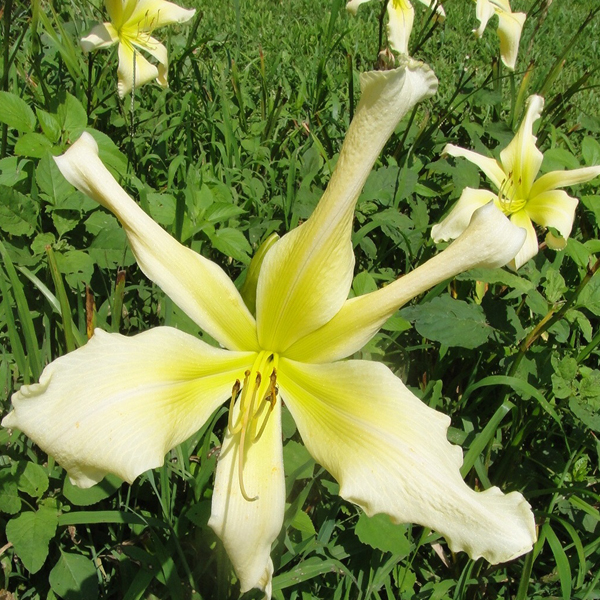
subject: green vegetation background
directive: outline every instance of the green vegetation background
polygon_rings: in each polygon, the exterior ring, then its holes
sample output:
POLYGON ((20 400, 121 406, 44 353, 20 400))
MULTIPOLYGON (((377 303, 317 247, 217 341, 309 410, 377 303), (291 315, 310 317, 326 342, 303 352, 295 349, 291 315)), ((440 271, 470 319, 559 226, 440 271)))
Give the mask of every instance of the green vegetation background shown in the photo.
MULTIPOLYGON (((284 233, 309 216, 326 185, 359 94, 358 73, 374 68, 379 48, 379 3, 370 2, 352 19, 338 0, 194 2, 198 17, 186 25, 157 32, 170 48, 170 90, 150 84, 121 102, 116 94, 116 54, 113 49, 83 56, 76 40, 105 15, 98 1, 11 1, 3 6, 2 77, 0 182, 0 385, 3 414, 18 386, 37 380, 45 363, 84 343, 91 325, 129 335, 161 323, 207 337, 138 271, 117 220, 64 182, 52 160, 87 128, 98 140, 103 160, 147 212, 184 243, 223 265, 240 284, 255 248, 273 231, 284 233)), ((290 418, 284 420, 288 505, 283 531, 273 547, 275 599, 399 599, 552 598, 588 600, 600 597, 600 443, 600 277, 598 273, 600 198, 597 180, 573 191, 581 199, 573 234, 564 253, 545 249, 516 274, 505 270, 471 272, 440 285, 392 318, 359 355, 386 362, 426 403, 452 416, 451 440, 465 448, 465 479, 478 490, 493 485, 522 491, 535 509, 540 538, 530 556, 497 567, 450 553, 440 537, 415 525, 393 525, 384 517, 367 518, 336 495, 338 485, 308 456, 290 418)), ((513 1, 513 9, 528 12, 515 76, 500 65, 493 21, 480 41, 473 39, 474 2, 447 0, 445 25, 435 25, 419 2, 410 52, 432 66, 440 81, 440 92, 397 127, 357 203, 354 240, 357 263, 352 294, 368 292, 421 264, 437 251, 428 233, 465 188, 488 185, 473 165, 439 156, 447 141, 495 155, 511 138, 530 92, 545 95, 547 105, 537 134, 546 170, 600 164, 600 112, 598 108, 600 16, 593 0, 513 1)), ((222 408, 203 429, 169 455, 164 466, 128 486, 112 478, 87 491, 70 486, 62 469, 17 431, 0 430, 0 599, 237 598, 236 578, 207 523, 216 455, 227 416, 222 408)))

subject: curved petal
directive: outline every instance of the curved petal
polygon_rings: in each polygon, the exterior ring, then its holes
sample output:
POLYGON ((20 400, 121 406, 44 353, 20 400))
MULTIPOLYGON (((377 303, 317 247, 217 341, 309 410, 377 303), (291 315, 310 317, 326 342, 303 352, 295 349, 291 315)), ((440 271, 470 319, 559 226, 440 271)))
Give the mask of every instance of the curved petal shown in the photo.
POLYGON ((115 214, 124 227, 134 254, 143 272, 163 289, 183 311, 201 327, 224 346, 234 350, 258 350, 255 322, 234 285, 224 271, 216 264, 180 244, 148 216, 127 194, 119 185, 100 160, 96 143, 90 134, 84 132, 79 140, 63 155, 54 159, 62 173, 71 184, 115 214))
POLYGON ((278 352, 283 351, 299 338, 316 329, 329 320, 339 309, 347 297, 352 282, 354 259, 351 242, 352 220, 356 201, 378 155, 400 119, 418 102, 434 93, 437 86, 437 80, 429 67, 409 59, 403 67, 389 71, 370 72, 361 75, 362 96, 356 113, 348 131, 334 172, 327 188, 314 212, 306 222, 279 240, 266 255, 259 277, 257 291, 257 315, 258 333, 261 346, 278 352))
POLYGON ((127 21, 127 26, 137 25, 143 31, 151 32, 155 29, 166 25, 185 22, 191 19, 195 13, 195 9, 186 9, 181 7, 174 3, 163 0, 139 0, 127 21))
POLYGON ((93 27, 89 34, 80 40, 80 46, 84 52, 89 52, 93 50, 107 48, 118 42, 119 38, 117 32, 111 23, 104 23, 93 27))
POLYGON ((133 10, 137 0, 103 0, 109 16, 110 20, 116 29, 120 29, 133 10))
POLYGON ((544 103, 544 99, 540 96, 533 95, 528 98, 525 115, 515 136, 508 146, 500 152, 500 161, 514 189, 506 190, 507 194, 514 195, 519 198, 528 198, 534 181, 539 171, 543 159, 543 155, 536 146, 537 139, 533 134, 533 123, 540 118, 544 103))
POLYGON ((122 98, 133 89, 134 85, 136 89, 155 79, 159 76, 158 68, 147 60, 127 41, 122 40, 118 47, 119 64, 118 67, 118 94, 122 98))
MULTIPOLYGON (((243 467, 243 476, 248 493, 257 498, 252 501, 245 500, 241 492, 239 483, 238 460, 240 433, 233 435, 228 432, 223 443, 217 469, 209 525, 222 540, 240 582, 242 594, 255 587, 263 589, 267 598, 271 598, 271 584, 273 565, 270 557, 271 545, 278 535, 283 523, 285 503, 285 485, 283 464, 280 402, 276 402, 265 429, 259 439, 249 447, 243 467)), ((234 421, 237 415, 237 404, 234 410, 234 421)))
POLYGON ((445 250, 402 278, 374 292, 348 300, 330 322, 311 334, 300 340, 286 351, 286 357, 305 362, 320 363, 341 359, 354 353, 364 346, 395 311, 411 299, 441 282, 451 278, 461 272, 475 267, 494 268, 507 264, 517 253, 525 238, 525 232, 511 223, 491 201, 485 206, 476 210, 467 229, 445 250))
POLYGON ((414 9, 409 0, 390 0, 387 5, 388 19, 387 31, 388 33, 388 40, 391 48, 398 53, 408 55, 408 44, 414 21, 414 9))
POLYGON ((561 235, 564 239, 568 238, 571 232, 578 200, 570 196, 564 190, 553 190, 540 193, 529 201, 524 209, 532 221, 542 226, 555 228, 561 235))
POLYGON ((173 328, 160 327, 129 337, 96 329, 94 335, 86 345, 54 361, 45 368, 38 384, 23 386, 12 398, 14 410, 3 419, 2 426, 19 428, 64 467, 75 484, 87 487, 99 482, 109 471, 130 482, 142 472, 163 465, 165 454, 200 428, 216 408, 230 396, 234 382, 252 362, 253 353, 236 353, 218 349, 173 328))
POLYGON ((486 27, 489 20, 494 14, 494 8, 492 4, 489 0, 477 0, 476 9, 476 17, 480 24, 478 28, 473 31, 477 37, 481 37, 486 27))
POLYGON ((495 159, 484 156, 473 151, 461 148, 452 144, 447 144, 443 150, 443 154, 448 154, 456 158, 460 157, 465 158, 480 168, 495 186, 500 189, 507 176, 501 166, 495 159))
POLYGON ((490 202, 497 200, 497 195, 487 190, 468 188, 468 187, 463 190, 460 198, 445 219, 432 227, 431 238, 437 243, 456 238, 464 232, 469 224, 475 211, 490 202))
POLYGON ((370 1, 368 0, 349 0, 346 5, 346 10, 351 13, 351 14, 356 15, 359 6, 366 2, 370 1))
POLYGON ((521 34, 526 17, 526 13, 520 13, 504 12, 498 11, 499 21, 499 25, 497 31, 500 41, 500 52, 502 60, 507 68, 514 70, 517 58, 521 34))
POLYGON ((525 230, 526 232, 526 237, 525 242, 513 261, 510 266, 516 270, 538 253, 538 244, 537 235, 530 218, 524 209, 510 215, 510 219, 513 224, 525 230))
POLYGON ((143 49, 152 55, 158 62, 158 74, 156 78, 157 82, 163 87, 168 87, 167 75, 168 71, 168 55, 166 47, 153 37, 148 37, 144 38, 139 38, 131 43, 143 49))
POLYGON ((447 441, 448 417, 430 408, 419 400, 382 364, 363 361, 349 361, 335 364, 309 365, 281 359, 279 366, 281 393, 295 420, 306 447, 317 461, 333 475, 340 484, 340 495, 363 508, 368 515, 383 513, 389 515, 395 523, 412 522, 432 528, 444 535, 452 552, 465 551, 474 559, 482 556, 494 564, 512 559, 529 551, 536 538, 534 518, 529 505, 519 492, 504 495, 496 486, 478 494, 465 484, 460 474, 462 450, 447 441))
POLYGON ((577 169, 556 171, 550 172, 543 175, 535 181, 531 190, 530 199, 542 193, 559 188, 576 185, 587 182, 599 176, 600 176, 600 166, 592 166, 577 169))

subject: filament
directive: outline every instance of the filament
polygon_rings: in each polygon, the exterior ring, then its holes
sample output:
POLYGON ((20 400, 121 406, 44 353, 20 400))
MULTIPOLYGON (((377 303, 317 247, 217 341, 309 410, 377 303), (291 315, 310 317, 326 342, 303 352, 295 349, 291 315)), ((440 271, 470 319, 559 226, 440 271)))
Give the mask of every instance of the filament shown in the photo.
POLYGON ((276 355, 263 351, 258 355, 251 370, 245 370, 243 384, 237 378, 232 388, 228 424, 229 436, 239 435, 237 452, 238 480, 241 495, 246 501, 251 502, 257 500, 258 496, 251 496, 247 491, 244 479, 244 470, 248 453, 253 445, 261 439, 277 400, 277 362, 276 355), (262 373, 271 371, 269 378, 263 378, 262 373), (234 410, 238 411, 236 416, 234 410))

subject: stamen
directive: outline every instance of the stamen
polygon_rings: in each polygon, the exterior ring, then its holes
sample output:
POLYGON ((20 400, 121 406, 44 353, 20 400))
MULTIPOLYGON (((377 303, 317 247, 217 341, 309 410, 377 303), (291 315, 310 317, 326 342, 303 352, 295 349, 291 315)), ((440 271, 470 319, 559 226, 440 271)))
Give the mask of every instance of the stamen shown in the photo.
POLYGON ((238 456, 238 476, 241 493, 245 500, 250 501, 254 501, 258 499, 258 496, 253 497, 249 497, 245 489, 243 478, 243 470, 246 451, 246 436, 249 423, 253 416, 253 410, 257 394, 261 381, 261 374, 257 373, 254 387, 252 393, 249 409, 242 415, 241 431, 240 436, 238 456))
POLYGON ((232 388, 228 424, 229 436, 239 435, 237 452, 238 480, 242 497, 249 502, 257 500, 259 495, 253 497, 249 495, 244 482, 244 467, 250 447, 260 439, 264 432, 270 416, 274 409, 277 401, 277 373, 278 355, 265 352, 261 352, 257 357, 251 370, 245 370, 243 385, 237 378, 232 388), (272 369, 269 381, 263 381, 262 373, 267 369, 272 369), (233 415, 235 409, 238 415, 233 415))
POLYGON ((277 390, 276 385, 276 369, 274 369, 270 377, 270 387, 269 392, 265 396, 257 413, 257 419, 261 414, 268 401, 269 403, 269 408, 257 435, 256 435, 252 443, 256 443, 262 435, 266 427, 270 415, 273 410, 276 403, 277 390))
MULTIPOLYGON (((233 411, 235 402, 239 395, 241 387, 240 379, 236 379, 232 389, 231 399, 230 404, 228 418, 228 428, 230 432, 233 432, 233 411)), ((246 377, 245 382, 249 375, 249 371, 246 371, 246 377)))

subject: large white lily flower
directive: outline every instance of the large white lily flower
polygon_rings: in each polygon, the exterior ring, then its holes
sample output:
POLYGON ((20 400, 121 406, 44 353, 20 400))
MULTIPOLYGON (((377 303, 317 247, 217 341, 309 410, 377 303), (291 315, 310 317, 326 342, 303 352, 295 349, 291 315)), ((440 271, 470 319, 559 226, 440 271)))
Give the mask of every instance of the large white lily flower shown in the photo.
MULTIPOLYGON (((388 0, 387 4, 388 22, 387 28, 390 47, 395 51, 404 55, 408 55, 408 44, 414 21, 414 8, 409 0, 388 0)), ((356 14, 359 6, 370 0, 351 0, 346 4, 346 8, 351 14, 356 14)), ((436 18, 442 21, 445 17, 445 12, 441 4, 436 3, 436 18)), ((429 8, 437 0, 418 0, 429 8)))
POLYGON ((218 463, 209 524, 222 540, 244 591, 258 586, 270 598, 273 567, 269 551, 283 523, 285 493, 280 414, 284 400, 310 453, 340 482, 340 494, 370 514, 385 513, 396 522, 414 522, 434 528, 447 538, 451 551, 464 551, 498 564, 529 551, 536 536, 532 512, 520 492, 503 493, 495 487, 479 493, 467 487, 460 475, 462 452, 446 440, 450 418, 421 403, 385 365, 359 360, 335 362, 356 352, 401 305, 436 284, 474 266, 497 267, 513 258, 525 236, 491 203, 476 212, 464 234, 440 254, 401 279, 374 293, 347 300, 355 267, 351 239, 354 206, 376 158, 401 117, 436 90, 437 80, 428 67, 411 61, 399 69, 361 75, 362 96, 327 189, 310 219, 275 243, 265 254, 256 289, 256 316, 249 311, 233 283, 219 266, 178 243, 148 216, 121 188, 99 160, 96 142, 86 133, 56 162, 66 179, 111 211, 120 219, 140 267, 198 324, 226 349, 218 349, 173 328, 159 327, 131 337, 97 331, 87 345, 50 363, 37 384, 22 387, 12 398, 14 410, 2 421, 4 426, 17 427, 60 462, 76 485, 91 486, 111 472, 130 482, 145 470, 162 465, 166 453, 200 428, 219 405, 231 398, 229 420, 218 463))
POLYGON ((107 48, 118 43, 118 91, 121 98, 134 87, 138 88, 155 79, 162 87, 167 87, 168 57, 166 47, 151 36, 154 30, 165 25, 188 21, 195 13, 195 9, 188 10, 166 0, 104 0, 111 21, 96 26, 80 42, 85 52, 101 48, 107 48), (158 61, 158 66, 151 63, 140 54, 139 49, 146 51, 158 61))
POLYGON ((512 266, 517 269, 538 253, 538 240, 532 221, 544 227, 551 227, 557 230, 559 237, 547 232, 546 243, 553 249, 563 249, 571 231, 578 200, 558 188, 584 183, 600 175, 600 166, 596 166, 547 173, 535 180, 543 160, 543 155, 536 146, 537 139, 533 134, 533 124, 541 115, 544 103, 543 97, 534 95, 528 99, 524 118, 515 136, 508 146, 500 152, 500 161, 448 143, 443 152, 454 157, 463 157, 478 166, 486 175, 496 189, 497 193, 481 189, 465 188, 459 200, 445 219, 432 228, 432 238, 437 242, 456 238, 466 229, 475 210, 493 200, 496 204, 513 223, 527 231, 527 240, 515 258, 512 266))
POLYGON ((508 0, 476 0, 476 17, 480 24, 478 28, 473 31, 478 38, 482 36, 489 20, 494 14, 498 15, 499 22, 497 31, 500 41, 500 51, 502 61, 509 70, 514 70, 517 58, 522 29, 527 15, 524 13, 513 13, 508 0))

